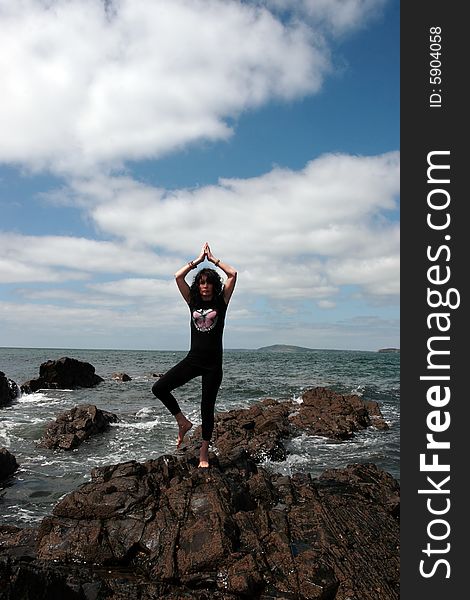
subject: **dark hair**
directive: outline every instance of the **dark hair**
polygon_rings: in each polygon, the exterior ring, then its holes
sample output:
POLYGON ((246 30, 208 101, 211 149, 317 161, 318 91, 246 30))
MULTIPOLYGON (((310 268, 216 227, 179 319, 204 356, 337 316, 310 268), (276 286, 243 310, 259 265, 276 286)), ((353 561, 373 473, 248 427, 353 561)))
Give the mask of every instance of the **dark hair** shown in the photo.
POLYGON ((190 287, 190 299, 191 303, 199 302, 202 300, 200 295, 199 286, 201 278, 205 275, 207 282, 213 284, 213 296, 216 297, 221 294, 223 287, 223 283, 221 278, 217 271, 213 269, 209 268, 202 268, 195 276, 192 284, 190 287))

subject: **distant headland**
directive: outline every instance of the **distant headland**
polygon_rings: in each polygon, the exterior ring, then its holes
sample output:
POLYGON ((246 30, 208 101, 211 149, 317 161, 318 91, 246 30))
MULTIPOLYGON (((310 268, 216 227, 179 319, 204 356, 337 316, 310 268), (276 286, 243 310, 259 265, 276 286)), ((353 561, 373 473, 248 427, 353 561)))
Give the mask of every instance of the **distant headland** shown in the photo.
MULTIPOLYGON (((326 349, 319 349, 299 346, 295 345, 281 344, 274 344, 254 349, 226 349, 229 351, 231 350, 270 353, 297 353, 320 352, 324 351, 326 349)), ((376 351, 378 352, 383 353, 400 353, 400 348, 382 348, 376 351)))
POLYGON ((308 352, 315 351, 315 349, 304 347, 293 345, 275 344, 267 346, 256 349, 261 352, 280 352, 284 353, 301 352, 308 352))

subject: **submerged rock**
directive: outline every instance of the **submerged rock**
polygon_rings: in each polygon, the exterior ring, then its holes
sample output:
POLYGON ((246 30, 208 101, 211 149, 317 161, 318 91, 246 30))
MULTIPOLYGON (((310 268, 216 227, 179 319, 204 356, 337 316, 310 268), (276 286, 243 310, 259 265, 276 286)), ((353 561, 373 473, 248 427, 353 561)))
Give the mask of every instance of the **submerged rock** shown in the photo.
POLYGON ((81 443, 91 436, 107 430, 111 422, 118 422, 118 417, 113 413, 98 409, 95 405, 86 404, 75 407, 60 414, 57 419, 49 424, 44 435, 39 442, 38 446, 51 449, 58 449, 71 450, 78 447, 81 443))
POLYGON ((373 465, 351 465, 346 470, 330 471, 320 479, 298 474, 291 477, 270 474, 258 466, 242 451, 230 458, 211 457, 212 466, 209 471, 195 468, 196 457, 182 458, 167 455, 141 464, 135 461, 94 469, 91 480, 63 498, 34 534, 29 532, 30 544, 23 541, 22 551, 17 552, 21 534, 0 529, 0 553, 11 557, 3 565, 1 599, 20 597, 20 571, 44 585, 44 598, 56 585, 65 598, 116 599, 224 599, 246 598, 264 600, 275 598, 303 600, 397 600, 399 596, 399 529, 395 508, 399 488, 396 480, 373 465))
POLYGON ((113 373, 112 378, 114 380, 118 381, 127 382, 132 380, 130 376, 125 373, 113 373))
POLYGON ((39 377, 28 381, 21 385, 21 391, 24 393, 30 393, 38 391, 40 389, 74 389, 82 387, 86 388, 93 387, 104 380, 95 373, 95 367, 89 363, 68 357, 64 357, 57 360, 50 360, 41 364, 39 371, 39 377))

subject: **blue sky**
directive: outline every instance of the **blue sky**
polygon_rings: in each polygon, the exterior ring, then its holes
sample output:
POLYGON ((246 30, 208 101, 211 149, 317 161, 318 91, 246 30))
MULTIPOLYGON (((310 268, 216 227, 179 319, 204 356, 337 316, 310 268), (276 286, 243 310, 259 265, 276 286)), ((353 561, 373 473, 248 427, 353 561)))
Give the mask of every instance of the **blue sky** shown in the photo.
POLYGON ((254 348, 277 343, 323 348, 374 350, 399 344, 399 3, 395 0, 259 0, 242 2, 211 0, 123 0, 104 3, 98 0, 20 0, 14 3, 0 0, 0 35, 2 39, 0 117, 0 346, 79 348, 186 349, 188 345, 188 313, 173 281, 173 272, 196 255, 207 239, 216 255, 237 268, 240 276, 231 303, 225 336, 226 348, 254 348))

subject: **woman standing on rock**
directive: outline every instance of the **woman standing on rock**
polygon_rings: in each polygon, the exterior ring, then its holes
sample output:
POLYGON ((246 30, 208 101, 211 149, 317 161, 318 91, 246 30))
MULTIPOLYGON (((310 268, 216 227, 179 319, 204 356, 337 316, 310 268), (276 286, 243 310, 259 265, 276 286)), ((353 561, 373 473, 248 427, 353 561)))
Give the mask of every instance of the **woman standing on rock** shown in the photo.
POLYGON ((214 426, 214 413, 216 397, 222 380, 222 366, 223 348, 222 339, 227 306, 232 295, 237 277, 237 271, 214 257, 207 242, 203 245, 200 255, 194 260, 189 262, 176 272, 175 277, 178 288, 190 310, 191 343, 189 352, 185 358, 166 373, 153 385, 152 390, 174 416, 178 424, 179 429, 177 441, 177 449, 181 444, 185 435, 191 428, 192 424, 181 411, 177 401, 171 392, 197 376, 202 376, 201 418, 202 422, 202 441, 199 460, 199 467, 209 467, 208 450, 214 426), (216 270, 211 268, 203 268, 196 275, 190 287, 185 279, 187 274, 206 259, 221 269, 228 276, 224 285, 216 270))

